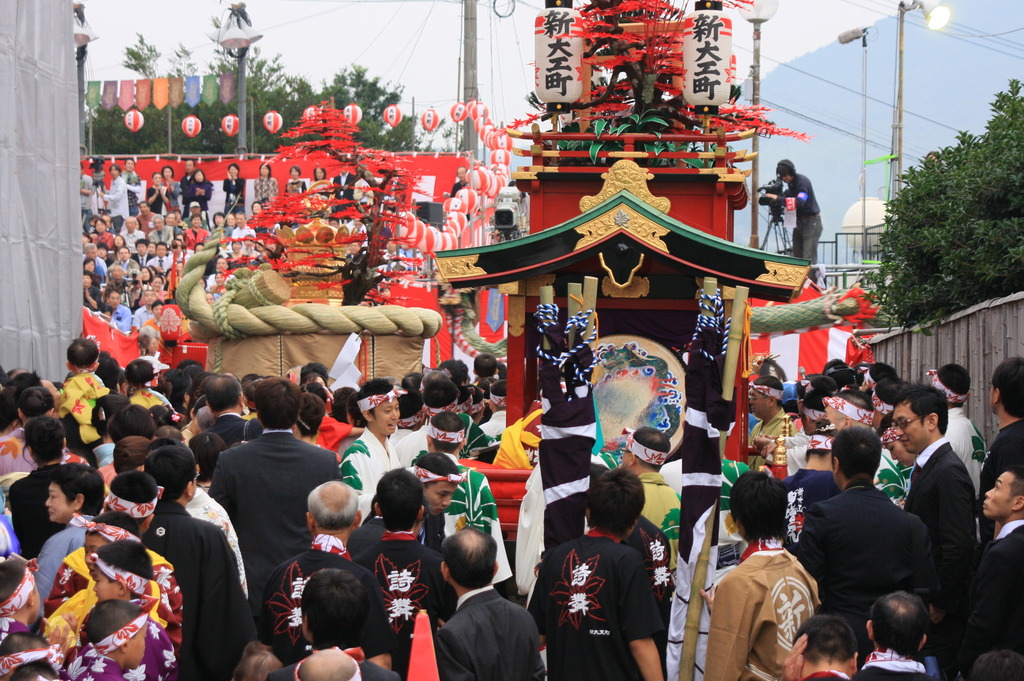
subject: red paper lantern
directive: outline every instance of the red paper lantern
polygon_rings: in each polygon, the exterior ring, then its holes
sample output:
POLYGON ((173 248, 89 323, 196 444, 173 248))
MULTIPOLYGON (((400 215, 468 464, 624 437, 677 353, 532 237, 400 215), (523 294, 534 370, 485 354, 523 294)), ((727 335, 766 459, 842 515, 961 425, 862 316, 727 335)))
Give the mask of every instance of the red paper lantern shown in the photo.
POLYGON ((445 223, 446 229, 450 229, 455 235, 460 235, 467 225, 468 221, 466 214, 460 211, 455 211, 447 213, 445 223))
POLYGON ((475 190, 467 187, 460 190, 456 193, 456 197, 462 201, 465 212, 471 214, 475 212, 478 202, 478 195, 475 190))
POLYGON ((144 117, 142 113, 134 108, 125 113, 124 118, 124 124, 131 132, 136 133, 144 126, 144 117))
POLYGON ((511 161, 511 153, 507 150, 498 148, 490 152, 490 160, 491 164, 496 164, 506 166, 510 165, 511 161))
POLYGON ((196 137, 202 131, 202 124, 199 118, 194 115, 189 115, 182 120, 181 126, 185 135, 191 138, 196 137))
POLYGON ((452 106, 450 112, 450 116, 455 123, 460 123, 464 121, 469 114, 466 104, 458 102, 452 106))
POLYGON ((358 125, 361 121, 363 114, 361 107, 355 103, 351 103, 343 109, 343 115, 348 122, 354 125, 358 125))
POLYGON ((230 137, 236 136, 239 131, 239 119, 237 115, 233 114, 228 114, 221 120, 221 129, 224 134, 230 137))
POLYGON ((392 128, 394 128, 402 121, 402 113, 400 109, 397 105, 393 104, 388 106, 384 109, 383 116, 384 122, 392 128))
POLYGON ((277 111, 271 111, 263 116, 263 124, 266 130, 271 134, 276 134, 283 127, 283 118, 277 111))
POLYGON ((320 110, 318 106, 312 105, 307 107, 304 111, 302 115, 304 119, 308 120, 314 118, 318 115, 320 110))
POLYGON ((420 120, 422 126, 426 132, 432 132, 440 125, 440 119, 436 109, 430 108, 423 112, 420 120))
POLYGON ((480 104, 478 100, 471 100, 466 103, 468 114, 472 119, 476 119, 478 115, 477 111, 480 104))
POLYGON ((464 203, 461 198, 454 197, 450 197, 443 202, 443 209, 446 214, 455 211, 464 212, 464 203))

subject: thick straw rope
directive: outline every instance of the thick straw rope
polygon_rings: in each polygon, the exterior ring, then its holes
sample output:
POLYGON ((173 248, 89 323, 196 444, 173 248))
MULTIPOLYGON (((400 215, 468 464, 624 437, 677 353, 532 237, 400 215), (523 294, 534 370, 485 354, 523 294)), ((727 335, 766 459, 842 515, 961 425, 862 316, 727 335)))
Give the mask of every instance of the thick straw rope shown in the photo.
POLYGON ((267 266, 259 270, 240 269, 227 281, 225 294, 212 306, 206 301, 206 293, 200 284, 207 263, 216 257, 220 235, 219 231, 210 242, 188 260, 176 293, 176 300, 186 317, 191 320, 193 336, 207 339, 219 336, 237 340, 249 336, 269 335, 285 333, 300 334, 314 333, 347 334, 367 331, 375 335, 396 335, 430 338, 437 334, 442 324, 442 317, 433 310, 395 306, 364 307, 360 306, 344 306, 336 307, 320 304, 302 304, 286 307, 268 296, 260 284, 263 278, 280 276, 267 266), (239 296, 262 304, 252 307, 235 302, 239 296))

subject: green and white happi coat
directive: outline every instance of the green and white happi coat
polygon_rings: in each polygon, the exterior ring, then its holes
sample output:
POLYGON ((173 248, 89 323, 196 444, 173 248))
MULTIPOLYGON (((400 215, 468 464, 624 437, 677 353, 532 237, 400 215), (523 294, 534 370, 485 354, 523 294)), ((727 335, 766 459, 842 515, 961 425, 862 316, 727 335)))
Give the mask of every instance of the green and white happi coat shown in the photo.
POLYGON ((388 471, 401 467, 397 456, 388 440, 383 444, 368 429, 345 451, 340 468, 341 480, 359 493, 359 509, 366 519, 372 512, 372 499, 375 493, 377 484, 382 476, 388 471))
MULTIPOLYGON (((497 541, 499 570, 495 577, 495 582, 500 582, 512 575, 505 549, 495 499, 486 476, 478 470, 461 465, 453 455, 445 454, 456 463, 460 472, 466 479, 456 487, 450 504, 446 511, 445 526, 446 537, 467 527, 471 527, 491 535, 497 541)), ((426 453, 424 449, 413 463, 426 453)))

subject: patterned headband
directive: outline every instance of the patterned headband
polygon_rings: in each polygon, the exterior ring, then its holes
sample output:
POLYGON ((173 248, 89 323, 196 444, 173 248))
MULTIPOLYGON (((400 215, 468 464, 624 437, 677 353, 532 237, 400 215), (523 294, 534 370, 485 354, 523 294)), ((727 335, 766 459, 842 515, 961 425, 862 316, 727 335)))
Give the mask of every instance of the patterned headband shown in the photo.
POLYGON ((504 408, 507 403, 507 396, 502 396, 491 393, 489 400, 492 407, 500 408, 504 408))
POLYGON ((817 421, 826 418, 826 413, 803 405, 802 410, 804 415, 814 421, 817 421))
POLYGON ((807 447, 807 451, 815 450, 824 451, 832 451, 832 443, 833 439, 830 437, 825 435, 815 434, 810 437, 807 447))
POLYGON ((472 404, 469 413, 472 414, 477 414, 483 412, 486 407, 486 403, 482 400, 480 402, 472 404))
POLYGON ((138 595, 145 594, 149 581, 143 577, 114 566, 104 561, 95 552, 88 555, 88 562, 95 567, 108 578, 121 583, 132 593, 138 595))
POLYGON ((837 411, 853 420, 866 425, 871 425, 874 411, 861 408, 839 397, 825 397, 823 400, 826 405, 831 407, 837 411))
POLYGON ((45 660, 57 670, 62 666, 64 657, 59 645, 53 645, 47 648, 34 648, 6 655, 0 657, 0 676, 8 676, 18 668, 29 663, 45 660))
POLYGON ((783 398, 783 391, 766 385, 751 384, 751 389, 765 396, 773 398, 781 402, 783 398))
POLYGON ((406 418, 400 418, 398 422, 398 427, 403 428, 411 428, 417 425, 419 421, 420 417, 419 413, 418 413, 406 418))
POLYGON ((956 404, 962 404, 966 402, 970 395, 970 391, 966 394, 957 393, 946 386, 939 378, 937 374, 937 370, 928 370, 927 375, 931 377, 932 386, 939 390, 946 398, 949 403, 956 404))
POLYGON ((626 449, 642 460, 652 465, 660 466, 664 464, 668 457, 668 452, 663 452, 643 446, 636 441, 634 436, 635 430, 627 428, 625 428, 622 433, 627 436, 626 449))
POLYGON ((357 401, 357 405, 361 411, 369 411, 380 405, 393 400, 397 400, 400 395, 406 394, 406 391, 398 388, 391 388, 393 389, 384 394, 371 395, 357 401))
POLYGON ((123 499, 113 493, 109 493, 106 500, 106 506, 108 511, 117 511, 124 512, 136 519, 143 519, 148 517, 153 514, 156 505, 162 496, 163 491, 163 487, 158 487, 157 496, 151 501, 138 503, 123 499))
POLYGON ((145 627, 148 621, 148 614, 145 612, 126 625, 100 641, 93 646, 96 651, 102 655, 108 655, 129 641, 145 627))
POLYGON ((863 383, 863 389, 870 389, 876 386, 877 382, 873 378, 870 370, 872 365, 867 365, 859 368, 859 371, 864 374, 863 383))
POLYGON ((463 430, 453 431, 447 431, 439 429, 431 423, 427 427, 426 435, 436 441, 454 444, 462 443, 466 435, 463 430))
POLYGON ((885 402, 878 397, 877 393, 872 393, 872 403, 876 411, 882 415, 886 415, 892 413, 895 407, 885 402))
POLYGON ((19 584, 7 599, 0 603, 0 617, 7 618, 11 618, 27 604, 30 596, 35 588, 35 579, 33 574, 38 568, 35 558, 26 564, 23 576, 19 584))
POLYGON ((453 412, 457 410, 459 405, 457 398, 448 405, 441 407, 433 407, 425 406, 424 409, 428 414, 433 415, 444 412, 453 412))
POLYGON ((464 482, 467 477, 463 474, 440 475, 419 466, 415 466, 414 469, 415 476, 424 483, 441 482, 452 482, 458 484, 464 482))
POLYGON ((890 444, 897 441, 899 437, 897 433, 897 428, 894 426, 888 428, 881 436, 881 440, 882 444, 890 444))
POLYGON ((76 513, 68 524, 75 527, 85 528, 86 532, 98 534, 109 542, 124 541, 131 541, 140 542, 139 538, 127 530, 119 527, 91 521, 81 515, 76 513))

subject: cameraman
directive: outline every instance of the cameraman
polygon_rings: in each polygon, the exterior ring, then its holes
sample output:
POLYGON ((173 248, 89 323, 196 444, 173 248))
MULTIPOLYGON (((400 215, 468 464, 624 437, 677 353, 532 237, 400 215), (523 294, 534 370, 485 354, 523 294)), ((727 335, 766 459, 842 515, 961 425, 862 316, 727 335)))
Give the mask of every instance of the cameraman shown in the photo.
POLYGON ((822 232, 820 212, 810 180, 805 175, 797 174, 792 161, 785 159, 778 162, 776 170, 777 174, 787 185, 787 191, 781 196, 774 194, 766 194, 765 197, 773 201, 786 198, 796 198, 797 224, 793 234, 793 253, 795 257, 806 258, 814 265, 817 260, 817 245, 822 232))

